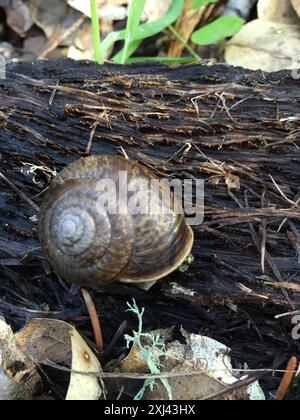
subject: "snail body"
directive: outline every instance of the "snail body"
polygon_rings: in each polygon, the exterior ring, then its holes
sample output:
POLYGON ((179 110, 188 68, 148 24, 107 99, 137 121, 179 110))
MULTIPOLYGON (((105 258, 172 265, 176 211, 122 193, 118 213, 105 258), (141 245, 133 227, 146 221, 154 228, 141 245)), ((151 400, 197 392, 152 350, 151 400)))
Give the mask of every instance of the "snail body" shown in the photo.
MULTIPOLYGON (((80 159, 67 166, 52 182, 43 201, 39 216, 39 235, 42 248, 53 268, 68 281, 87 287, 102 286, 118 280, 134 283, 139 283, 157 280, 169 274, 181 265, 190 253, 193 243, 193 233, 191 228, 187 226, 183 214, 177 214, 173 211, 164 213, 160 212, 153 214, 127 211, 135 197, 131 189, 122 196, 124 183, 133 187, 142 185, 139 191, 139 200, 140 204, 152 199, 157 200, 153 204, 159 208, 164 208, 164 192, 154 199, 151 193, 151 180, 159 178, 146 167, 120 157, 100 155, 80 159), (108 211, 107 198, 115 205, 116 212, 108 211), (108 186, 113 187, 114 195, 108 190, 108 186)), ((175 198, 172 194, 171 204, 174 209, 175 198)))

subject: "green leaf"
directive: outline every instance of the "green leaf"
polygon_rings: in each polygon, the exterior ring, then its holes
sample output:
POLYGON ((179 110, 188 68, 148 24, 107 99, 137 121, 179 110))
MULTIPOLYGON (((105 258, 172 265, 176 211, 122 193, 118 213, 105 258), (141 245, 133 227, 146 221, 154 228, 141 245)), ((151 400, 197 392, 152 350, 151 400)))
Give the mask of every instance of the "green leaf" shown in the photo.
POLYGON ((171 63, 175 63, 182 64, 195 62, 200 60, 193 57, 133 57, 128 59, 128 63, 152 62, 171 63))
POLYGON ((146 0, 131 0, 129 10, 126 29, 126 35, 130 40, 131 41, 135 38, 137 29, 139 25, 143 11, 145 6, 146 0))
POLYGON ((201 45, 207 45, 220 42, 226 38, 232 36, 241 30, 244 24, 244 20, 238 17, 232 16, 224 16, 219 18, 213 22, 195 31, 192 35, 191 40, 195 43, 201 45))
MULTIPOLYGON (((144 40, 136 40, 138 41, 133 41, 129 44, 127 52, 128 57, 126 61, 127 63, 129 59, 129 58, 138 48, 143 41, 144 40)), ((124 48, 116 54, 112 59, 114 61, 121 64, 122 62, 124 52, 124 48)))
MULTIPOLYGON (((184 4, 184 0, 173 0, 172 6, 166 14, 161 18, 155 21, 142 24, 138 26, 134 42, 141 41, 146 38, 153 36, 163 31, 167 27, 176 21, 181 11, 184 4)), ((112 32, 102 41, 101 48, 101 52, 103 56, 106 50, 113 46, 115 42, 120 41, 125 39, 126 33, 126 29, 125 30, 112 32)), ((129 51, 131 47, 129 45, 128 49, 129 51)))
POLYGON ((213 3, 217 3, 219 1, 217 0, 195 0, 191 7, 192 11, 194 9, 196 9, 202 6, 208 5, 213 3))
POLYGON ((122 64, 126 63, 127 59, 130 55, 129 50, 130 43, 135 40, 138 28, 145 5, 146 0, 131 0, 125 33, 125 44, 122 55, 122 64))

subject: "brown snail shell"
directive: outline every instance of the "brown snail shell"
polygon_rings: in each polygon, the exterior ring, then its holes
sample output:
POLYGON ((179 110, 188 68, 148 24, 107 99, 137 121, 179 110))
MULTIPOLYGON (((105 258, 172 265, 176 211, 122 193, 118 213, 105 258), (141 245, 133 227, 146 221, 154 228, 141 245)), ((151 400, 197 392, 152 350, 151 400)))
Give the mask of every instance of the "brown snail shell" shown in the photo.
MULTIPOLYGON (((83 158, 67 166, 52 182, 41 207, 39 218, 39 237, 44 252, 54 269, 68 281, 83 286, 97 287, 119 280, 126 282, 139 283, 157 280, 167 275, 179 267, 190 253, 193 243, 193 231, 185 222, 184 215, 172 213, 164 214, 132 214, 125 211, 121 198, 117 199, 118 212, 111 214, 104 205, 99 204, 99 194, 103 194, 103 190, 99 189, 99 180, 113 180, 118 194, 121 178, 126 171, 128 183, 143 182, 148 186, 143 192, 145 200, 149 199, 151 179, 159 179, 150 170, 139 164, 120 157, 100 155, 83 158)), ((131 199, 128 192, 126 200, 131 199)))

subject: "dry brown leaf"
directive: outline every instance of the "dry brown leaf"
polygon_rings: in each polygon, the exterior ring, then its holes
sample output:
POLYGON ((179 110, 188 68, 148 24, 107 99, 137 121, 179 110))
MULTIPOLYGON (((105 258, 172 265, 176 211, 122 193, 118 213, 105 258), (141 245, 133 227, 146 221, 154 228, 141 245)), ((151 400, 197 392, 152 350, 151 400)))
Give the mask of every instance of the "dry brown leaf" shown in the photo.
POLYGON ((16 339, 18 346, 24 354, 28 354, 35 361, 42 362, 50 360, 56 363, 63 363, 67 364, 71 358, 70 333, 72 327, 60 321, 43 319, 33 319, 24 328, 15 334, 16 339))
POLYGON ((227 173, 225 178, 226 184, 229 190, 240 191, 241 186, 240 183, 240 178, 237 176, 230 173, 227 173))
MULTIPOLYGON (((172 391, 172 399, 177 400, 194 400, 203 399, 213 394, 225 391, 228 385, 238 384, 239 380, 234 376, 229 354, 231 350, 224 345, 208 337, 188 333, 182 329, 182 334, 185 340, 185 345, 178 341, 172 341, 173 329, 153 331, 142 338, 143 345, 151 352, 153 360, 162 366, 162 372, 174 373, 174 376, 168 378, 168 382, 172 391), (151 344, 150 333, 153 337, 159 335, 165 345, 164 356, 151 344), (196 372, 192 375, 176 376, 177 373, 196 372)), ((149 373, 148 367, 137 346, 133 346, 129 354, 118 366, 116 371, 124 373, 149 373)), ((246 399, 265 399, 260 386, 256 383, 249 386, 244 386, 231 391, 220 398, 229 400, 246 399)), ((154 400, 169 399, 165 386, 158 379, 153 391, 146 389, 143 399, 154 400)), ((125 393, 135 394, 141 387, 141 381, 121 380, 117 383, 120 390, 124 386, 125 393)))
MULTIPOLYGON (((86 21, 84 25, 83 24, 81 28, 76 34, 73 44, 69 47, 68 52, 68 58, 79 60, 85 59, 90 60, 94 60, 93 38, 92 33, 90 21, 86 21)), ((107 21, 102 19, 100 24, 102 37, 104 38, 106 35, 114 30, 112 22, 107 21)), ((113 45, 104 53, 104 59, 108 59, 110 56, 113 49, 113 45)))
MULTIPOLYGON (((102 19, 111 21, 116 20, 122 20, 126 18, 127 14, 127 10, 128 0, 98 0, 98 4, 99 16, 102 19)), ((67 2, 71 7, 89 17, 91 17, 90 6, 90 1, 74 0, 67 0, 67 2)))
POLYGON ((72 326, 62 321, 47 319, 36 319, 29 322, 26 327, 15 335, 18 347, 36 363, 49 362, 59 363, 67 366, 72 370, 69 387, 66 400, 98 400, 103 393, 104 385, 100 383, 95 375, 86 375, 89 373, 99 373, 101 369, 100 363, 82 338, 72 326))
POLYGON ((40 56, 46 45, 47 41, 46 37, 42 35, 39 35, 35 36, 30 36, 25 38, 24 40, 22 52, 22 59, 25 61, 30 61, 35 59, 40 56))
POLYGON ((17 345, 15 337, 11 329, 4 320, 0 319, 0 400, 31 399, 40 380, 39 374, 35 371, 35 366, 17 345))
MULTIPOLYGON (((98 0, 99 19, 100 18, 107 21, 122 20, 126 19, 128 12, 128 8, 129 0, 98 0)), ((143 15, 142 20, 154 21, 162 17, 169 9, 172 3, 172 0, 147 0, 145 6, 143 15)), ((67 0, 67 3, 73 8, 85 14, 86 16, 91 17, 90 8, 89 2, 84 2, 81 0, 67 0)))
POLYGON ((55 52, 58 46, 69 44, 68 40, 79 30, 85 19, 83 15, 77 11, 69 7, 65 1, 57 0, 51 0, 51 2, 46 2, 42 0, 28 0, 28 5, 30 9, 32 18, 36 25, 43 30, 48 40, 48 42, 37 57, 43 59, 51 57, 61 57, 61 54, 55 52))
POLYGON ((67 6, 65 2, 61 0, 51 0, 51 2, 46 2, 43 0, 29 0, 28 5, 30 9, 32 19, 37 26, 42 29, 48 38, 51 36, 55 29, 58 25, 62 25, 67 13, 67 6))
MULTIPOLYGON (((182 37, 186 42, 188 41, 195 28, 199 22, 206 8, 206 6, 198 8, 194 10, 191 10, 191 7, 195 0, 186 0, 181 15, 177 21, 175 25, 176 30, 182 37)), ((168 53, 168 57, 180 57, 184 49, 184 46, 177 38, 170 42, 168 53)))
POLYGON ((261 277, 265 280, 265 284, 268 285, 279 288, 282 288, 293 291, 293 292, 300 293, 300 285, 296 283, 283 282, 279 282, 275 280, 273 280, 267 277, 261 277))
POLYGON ((7 22, 8 26, 21 36, 25 34, 25 32, 29 30, 33 24, 29 7, 26 3, 20 0, 0 0, 0 6, 5 10, 7 18, 7 22))

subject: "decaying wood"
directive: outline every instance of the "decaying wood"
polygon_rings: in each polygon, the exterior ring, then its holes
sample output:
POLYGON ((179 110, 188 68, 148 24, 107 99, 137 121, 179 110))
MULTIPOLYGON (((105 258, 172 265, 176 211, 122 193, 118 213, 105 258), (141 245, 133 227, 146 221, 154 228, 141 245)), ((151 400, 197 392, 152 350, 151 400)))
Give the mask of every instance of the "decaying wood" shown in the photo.
POLYGON ((186 178, 200 178, 205 180, 205 219, 203 225, 195 227, 194 263, 187 272, 174 274, 147 293, 133 287, 113 285, 95 293, 105 327, 112 335, 125 316, 126 302, 132 295, 146 307, 145 324, 150 328, 178 323, 198 332, 202 328, 226 341, 232 347, 232 336, 236 338, 234 349, 238 354, 244 354, 244 339, 248 336, 247 351, 254 359, 258 351, 266 361, 295 343, 289 339, 292 328, 290 316, 275 323, 274 316, 284 312, 295 311, 300 302, 299 286, 300 282, 300 190, 300 85, 289 72, 267 74, 219 65, 198 64, 172 68, 156 65, 117 66, 110 64, 100 67, 92 63, 68 61, 50 61, 8 65, 6 80, 0 80, 0 171, 7 179, 0 178, 0 270, 1 274, 0 297, 0 311, 14 320, 37 316, 53 316, 64 319, 81 316, 85 311, 83 304, 55 274, 51 273, 40 250, 36 234, 37 211, 30 204, 31 199, 37 206, 51 178, 66 164, 87 153, 126 154, 148 166, 162 176, 186 178), (29 200, 21 199, 18 188, 29 200), (235 313, 233 305, 239 305, 235 313))

